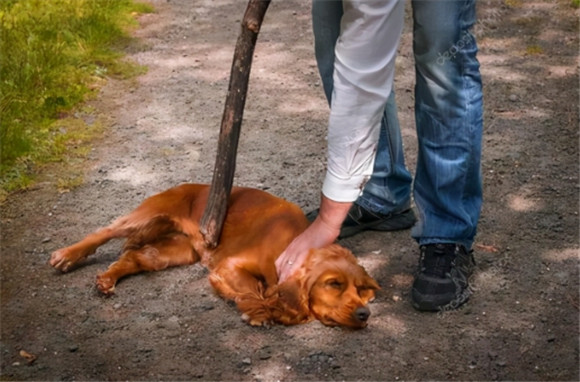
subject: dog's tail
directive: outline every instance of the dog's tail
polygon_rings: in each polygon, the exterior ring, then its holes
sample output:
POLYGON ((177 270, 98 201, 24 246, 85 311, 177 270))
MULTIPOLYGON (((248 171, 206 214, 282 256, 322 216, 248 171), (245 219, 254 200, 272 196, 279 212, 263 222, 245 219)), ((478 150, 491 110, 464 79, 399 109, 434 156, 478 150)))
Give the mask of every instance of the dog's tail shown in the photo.
POLYGON ((131 221, 131 224, 123 224, 124 228, 131 231, 130 239, 125 243, 124 250, 140 248, 149 243, 155 242, 173 235, 184 235, 188 237, 195 253, 201 258, 202 262, 207 265, 212 253, 211 249, 208 248, 203 237, 199 229, 199 223, 187 217, 182 217, 165 214, 160 214, 141 222, 131 221))
POLYGON ((186 234, 177 220, 168 215, 161 214, 153 217, 137 226, 132 226, 129 228, 132 232, 129 240, 125 243, 124 250, 137 249, 142 247, 145 245, 158 241, 171 235, 180 234, 186 234))
POLYGON ((212 256, 213 251, 208 247, 204 238, 200 230, 199 223, 189 218, 177 218, 173 220, 175 224, 179 227, 180 232, 188 236, 191 244, 194 250, 200 257, 203 264, 207 266, 210 264, 210 260, 212 256))

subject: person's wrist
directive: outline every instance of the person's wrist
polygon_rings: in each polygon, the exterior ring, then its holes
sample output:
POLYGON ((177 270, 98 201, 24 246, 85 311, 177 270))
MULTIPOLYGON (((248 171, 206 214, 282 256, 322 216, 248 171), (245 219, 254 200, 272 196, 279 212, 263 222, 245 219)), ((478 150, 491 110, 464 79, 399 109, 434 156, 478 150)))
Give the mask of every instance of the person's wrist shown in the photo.
POLYGON ((319 212, 319 216, 320 220, 325 226, 334 231, 339 231, 352 205, 352 202, 340 202, 334 201, 328 198, 322 194, 321 199, 321 204, 319 212))
POLYGON ((316 233, 315 242, 316 242, 315 247, 323 247, 327 245, 332 244, 338 238, 340 231, 340 225, 330 225, 319 216, 313 223, 313 227, 312 227, 316 233), (316 229, 314 226, 317 226, 316 229))

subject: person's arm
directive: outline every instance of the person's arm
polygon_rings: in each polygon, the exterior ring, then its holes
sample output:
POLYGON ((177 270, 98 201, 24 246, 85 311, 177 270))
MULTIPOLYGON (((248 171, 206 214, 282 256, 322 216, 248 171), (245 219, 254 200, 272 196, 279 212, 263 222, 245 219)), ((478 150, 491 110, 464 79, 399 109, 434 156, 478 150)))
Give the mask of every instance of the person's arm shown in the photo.
POLYGON ((315 221, 289 245, 276 262, 280 283, 302 265, 309 249, 327 246, 336 240, 348 211, 361 192, 372 171, 382 115, 393 84, 396 53, 404 20, 404 0, 383 1, 343 1, 344 12, 341 22, 341 32, 335 48, 334 81, 328 131, 328 157, 327 170, 322 190, 320 212, 315 221))

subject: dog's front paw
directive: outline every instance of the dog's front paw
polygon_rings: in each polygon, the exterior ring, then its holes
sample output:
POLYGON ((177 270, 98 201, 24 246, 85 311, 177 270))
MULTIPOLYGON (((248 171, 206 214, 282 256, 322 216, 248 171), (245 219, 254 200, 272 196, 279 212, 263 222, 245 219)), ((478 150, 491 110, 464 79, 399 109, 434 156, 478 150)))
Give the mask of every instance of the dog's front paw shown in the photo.
POLYGON ((249 317, 251 316, 245 313, 244 312, 241 317, 243 321, 247 323, 252 326, 257 326, 264 327, 268 328, 272 326, 273 323, 268 319, 266 319, 263 317, 258 318, 254 317, 249 317))
POLYGON ((102 293, 108 296, 110 296, 114 293, 116 281, 111 278, 105 275, 106 274, 101 274, 97 276, 97 278, 96 285, 98 290, 102 293))
POLYGON ((65 272, 69 271, 73 265, 77 263, 80 258, 76 256, 75 252, 67 248, 63 248, 53 252, 49 261, 49 264, 53 267, 60 270, 60 271, 65 272))

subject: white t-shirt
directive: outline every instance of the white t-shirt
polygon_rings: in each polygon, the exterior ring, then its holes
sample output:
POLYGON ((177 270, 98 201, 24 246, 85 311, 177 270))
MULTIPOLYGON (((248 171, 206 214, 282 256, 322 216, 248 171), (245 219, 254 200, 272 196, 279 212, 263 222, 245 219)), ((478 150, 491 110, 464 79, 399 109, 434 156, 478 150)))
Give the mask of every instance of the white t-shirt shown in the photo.
POLYGON ((404 22, 404 0, 377 0, 357 1, 343 0, 344 14, 341 21, 341 32, 335 48, 334 83, 328 129, 328 157, 327 170, 322 191, 327 198, 340 202, 351 202, 357 199, 372 173, 381 120, 387 100, 392 89, 395 67, 395 59, 404 22))

